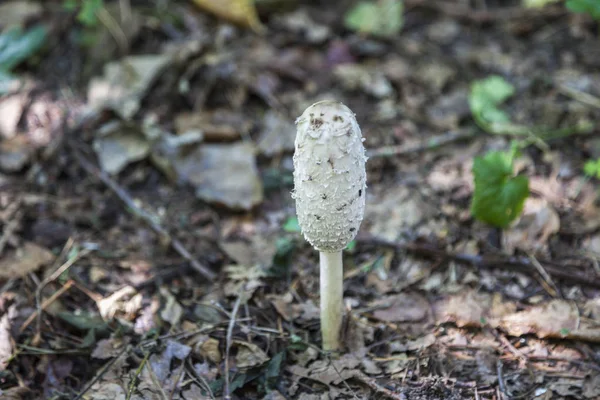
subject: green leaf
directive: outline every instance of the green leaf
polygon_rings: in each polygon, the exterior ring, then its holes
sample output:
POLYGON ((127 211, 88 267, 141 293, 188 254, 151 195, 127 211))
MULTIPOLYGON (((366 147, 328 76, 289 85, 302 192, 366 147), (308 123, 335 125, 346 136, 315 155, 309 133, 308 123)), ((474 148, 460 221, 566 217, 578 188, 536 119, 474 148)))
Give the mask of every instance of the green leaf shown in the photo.
POLYGON ((482 157, 475 158, 472 170, 474 176, 475 188, 472 200, 471 209, 473 216, 479 220, 498 227, 505 228, 515 219, 519 216, 523 209, 524 203, 529 194, 528 178, 524 176, 513 176, 513 162, 517 153, 516 148, 508 152, 491 152, 482 157))
POLYGON ((383 37, 391 37, 399 33, 403 25, 403 2, 400 0, 381 0, 374 2, 360 2, 346 13, 344 21, 346 28, 351 30, 383 37))
POLYGON ((285 361, 286 352, 285 350, 278 353, 274 356, 271 359, 267 364, 264 370, 264 385, 267 390, 275 388, 281 376, 281 370, 283 362, 285 361))
POLYGON ((485 130, 490 131, 490 124, 506 124, 510 123, 510 119, 508 115, 497 107, 514 94, 514 87, 509 83, 499 76, 494 75, 482 80, 474 82, 471 88, 469 99, 470 108, 474 118, 479 125, 485 130))
POLYGON ((0 35, 0 72, 7 74, 15 67, 27 59, 41 48, 46 40, 47 30, 44 26, 39 25, 24 32, 19 28, 13 28, 0 35))
POLYGON ((292 217, 288 218, 283 227, 284 231, 288 232, 295 233, 301 232, 301 229, 299 225, 297 217, 292 217))
POLYGON ((77 20, 85 26, 89 27, 93 27, 97 25, 98 21, 97 13, 103 6, 103 0, 84 0, 81 8, 77 16, 77 20))
POLYGON ((600 179, 600 158, 596 160, 590 160, 585 163, 584 167, 584 171, 585 175, 590 176, 588 177, 600 179))
POLYGON ((566 4, 566 8, 573 12, 578 13, 586 13, 596 20, 600 20, 600 1, 596 0, 567 0, 566 4))

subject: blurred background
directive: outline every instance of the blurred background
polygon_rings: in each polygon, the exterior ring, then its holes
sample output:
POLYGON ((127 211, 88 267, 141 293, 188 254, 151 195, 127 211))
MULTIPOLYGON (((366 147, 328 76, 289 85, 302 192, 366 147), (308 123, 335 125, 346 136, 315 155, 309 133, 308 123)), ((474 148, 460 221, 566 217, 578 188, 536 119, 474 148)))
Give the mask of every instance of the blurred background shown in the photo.
POLYGON ((47 1, 3 0, 0 9, 0 397, 8 399, 588 399, 600 399, 600 213, 598 207, 600 163, 600 0, 379 0, 322 2, 293 0, 61 0, 47 1), (326 99, 340 100, 355 112, 367 147, 367 206, 361 231, 344 253, 345 298, 344 353, 336 358, 320 351, 318 253, 302 238, 292 197, 295 119, 312 103, 326 99))

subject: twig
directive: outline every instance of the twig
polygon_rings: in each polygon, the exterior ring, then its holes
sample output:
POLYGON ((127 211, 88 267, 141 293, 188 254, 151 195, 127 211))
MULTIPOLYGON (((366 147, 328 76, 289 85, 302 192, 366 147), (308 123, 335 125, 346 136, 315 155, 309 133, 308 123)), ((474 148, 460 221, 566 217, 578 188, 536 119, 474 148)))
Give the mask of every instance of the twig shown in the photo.
MULTIPOLYGON (((535 274, 539 274, 538 270, 527 257, 515 256, 489 255, 473 255, 449 252, 429 244, 409 243, 399 243, 376 238, 362 237, 357 239, 359 242, 392 248, 401 251, 410 252, 421 256, 439 259, 447 259, 467 264, 470 264, 480 268, 505 268, 524 273, 535 274)), ((594 274, 587 274, 550 261, 538 260, 550 276, 556 279, 591 287, 600 288, 600 278, 594 274)))
MULTIPOLYGON (((36 317, 40 316, 43 311, 73 286, 74 282, 73 280, 69 280, 59 289, 41 304, 37 304, 37 310, 35 311, 28 317, 19 330, 21 334, 33 321, 36 317)), ((39 329, 38 332, 39 335, 39 329)))
POLYGON ((226 343, 225 368, 225 400, 231 400, 230 392, 229 371, 229 356, 232 339, 233 330, 235 323, 235 319, 241 303, 241 296, 238 296, 234 305, 231 315, 227 332, 226 343))
POLYGON ((211 400, 216 400, 213 392, 210 386, 204 377, 197 373, 192 364, 189 358, 187 360, 188 373, 191 378, 198 386, 203 387, 208 394, 211 400))
POLYGON ((593 107, 600 108, 600 98, 597 97, 590 94, 563 84, 556 85, 560 92, 565 95, 570 97, 577 101, 582 103, 593 107))
POLYGON ((136 370, 132 378, 131 379, 128 389, 126 400, 130 400, 136 387, 138 383, 139 376, 142 372, 145 365, 151 353, 150 352, 146 352, 146 353, 140 364, 136 370))
POLYGON ((87 172, 100 180, 130 209, 133 213, 144 221, 159 235, 167 239, 175 251, 189 262, 192 267, 200 274, 210 281, 216 280, 216 274, 203 265, 191 255, 191 254, 178 239, 172 237, 166 229, 160 225, 156 216, 140 208, 127 192, 104 171, 98 169, 89 161, 71 144, 72 149, 76 159, 81 167, 87 172))
POLYGON ((385 146, 380 148, 367 150, 367 157, 372 158, 394 156, 412 154, 435 149, 447 144, 471 138, 475 136, 475 133, 472 129, 467 131, 451 131, 441 135, 439 135, 429 139, 424 143, 412 145, 385 146))
MULTIPOLYGON (((69 259, 41 282, 38 286, 35 293, 36 304, 37 312, 36 310, 37 320, 37 333, 39 334, 41 327, 41 321, 43 309, 41 305, 41 297, 43 289, 50 283, 57 279, 65 272, 76 262, 81 258, 92 251, 89 249, 85 249, 77 253, 77 255, 69 259)), ((70 238, 65 245, 61 253, 61 257, 58 260, 62 259, 62 257, 66 256, 73 244, 73 240, 70 238)))
POLYGON ((125 346, 121 352, 115 357, 109 361, 102 367, 98 373, 92 380, 87 383, 81 391, 73 400, 80 400, 91 388, 95 383, 99 381, 102 377, 119 358, 129 350, 129 347, 125 346))
POLYGON ((560 292, 558 288, 548 273, 538 260, 537 260, 533 254, 527 254, 532 264, 537 270, 541 276, 543 280, 545 290, 553 297, 560 296, 560 292))

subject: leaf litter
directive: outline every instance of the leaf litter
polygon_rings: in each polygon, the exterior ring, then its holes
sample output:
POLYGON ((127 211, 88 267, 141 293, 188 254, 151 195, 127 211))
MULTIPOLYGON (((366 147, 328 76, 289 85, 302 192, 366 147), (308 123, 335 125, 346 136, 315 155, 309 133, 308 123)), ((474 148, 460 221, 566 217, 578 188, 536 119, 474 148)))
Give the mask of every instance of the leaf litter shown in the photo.
MULTIPOLYGON (((473 42, 470 12, 459 15, 436 5, 402 2, 361 2, 354 8, 330 5, 200 1, 161 9, 97 2, 98 21, 93 13, 46 32, 42 53, 32 47, 10 64, 11 76, 29 76, 23 90, 0 99, 2 147, 0 190, 1 262, 0 327, 1 394, 8 398, 27 398, 25 384, 39 395, 98 399, 207 398, 226 396, 263 399, 400 398, 454 399, 512 397, 592 399, 598 397, 598 264, 596 182, 586 157, 595 156, 594 139, 575 126, 599 119, 590 55, 580 38, 593 33, 584 21, 564 19, 548 20, 549 27, 566 33, 537 46, 538 35, 518 17, 504 22, 501 4, 486 11, 492 20, 473 42), (337 97, 355 109, 369 147, 381 156, 370 160, 367 216, 358 239, 345 251, 345 306, 349 313, 343 331, 348 351, 336 358, 319 350, 318 262, 296 228, 288 183, 293 148, 295 116, 305 105, 326 97, 337 97), (65 117, 71 129, 63 131, 52 101, 68 92, 25 86, 57 81, 84 104, 85 90, 69 86, 67 78, 51 76, 36 63, 47 58, 68 56, 72 75, 91 76, 86 106, 94 117, 79 123, 71 113, 65 117), (497 220, 481 202, 481 168, 472 159, 485 154, 504 154, 510 146, 505 134, 539 131, 534 121, 543 121, 554 133, 569 127, 567 140, 548 136, 519 147, 523 156, 503 158, 487 169, 483 198, 516 197, 518 207, 497 220), (474 215, 508 228, 502 231, 475 221, 468 208, 473 195, 479 199, 474 215), (68 254, 71 241, 98 249, 77 259, 68 254), (188 267, 193 261, 218 272, 217 284, 188 267), (524 184, 514 185, 516 171, 529 176, 529 195, 519 213, 524 184), (83 32, 98 41, 92 51, 71 40, 83 32), (550 73, 543 79, 521 65, 539 65, 550 73), (102 171, 82 168, 81 157, 89 157, 102 171), (127 208, 114 201, 114 193, 128 194, 127 208), (34 313, 36 317, 20 332, 23 322, 34 313), (441 136, 451 138, 440 146, 434 141, 441 136), (52 140, 33 140, 44 133, 52 140)), ((39 12, 41 2, 11 2, 21 21, 50 22, 58 15, 39 12)))

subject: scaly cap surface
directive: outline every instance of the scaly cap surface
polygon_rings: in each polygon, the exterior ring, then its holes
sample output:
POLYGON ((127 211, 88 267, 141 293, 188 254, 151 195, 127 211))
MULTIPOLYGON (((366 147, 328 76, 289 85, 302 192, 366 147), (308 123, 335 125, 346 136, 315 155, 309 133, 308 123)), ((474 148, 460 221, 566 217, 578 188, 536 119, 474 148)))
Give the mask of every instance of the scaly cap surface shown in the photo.
POLYGON ((352 111, 342 103, 334 101, 322 101, 309 106, 296 121, 297 127, 294 158, 294 190, 292 194, 296 201, 296 210, 300 227, 305 238, 318 250, 324 252, 334 252, 342 250, 356 235, 364 215, 366 183, 365 165, 366 159, 360 128, 352 111))

